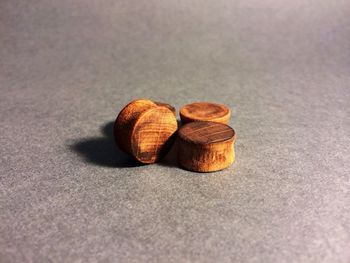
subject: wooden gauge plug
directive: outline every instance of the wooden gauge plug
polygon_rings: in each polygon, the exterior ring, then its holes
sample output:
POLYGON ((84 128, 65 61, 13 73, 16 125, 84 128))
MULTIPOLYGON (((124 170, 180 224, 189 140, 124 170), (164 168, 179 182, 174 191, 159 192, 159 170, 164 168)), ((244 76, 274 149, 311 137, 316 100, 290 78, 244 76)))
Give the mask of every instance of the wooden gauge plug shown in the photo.
POLYGON ((182 123, 183 124, 196 121, 208 121, 217 122, 221 123, 228 124, 231 115, 231 111, 227 106, 220 104, 205 102, 197 102, 195 103, 187 104, 180 109, 180 115, 182 123))
POLYGON ((229 126, 221 123, 209 122, 191 122, 180 128, 178 132, 178 161, 180 165, 189 170, 199 172, 211 172, 221 170, 229 166, 234 162, 235 158, 234 145, 236 137, 235 131, 229 126))
POLYGON ((173 141, 173 136, 177 130, 177 122, 174 108, 167 104, 155 102, 145 99, 139 99, 131 102, 124 107, 116 119, 114 126, 114 137, 117 144, 122 150, 130 154, 136 159, 142 163, 153 163, 164 157, 173 141))

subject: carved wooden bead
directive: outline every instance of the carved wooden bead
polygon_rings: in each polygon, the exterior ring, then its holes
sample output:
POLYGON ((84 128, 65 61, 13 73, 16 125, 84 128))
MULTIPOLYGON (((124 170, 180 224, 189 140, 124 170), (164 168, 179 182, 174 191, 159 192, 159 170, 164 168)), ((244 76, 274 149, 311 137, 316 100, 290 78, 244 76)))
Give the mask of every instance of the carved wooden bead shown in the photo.
POLYGON ((208 121, 217 122, 221 123, 228 124, 231 115, 231 111, 227 106, 220 104, 205 102, 197 102, 195 103, 187 104, 180 109, 180 116, 183 124, 195 121, 208 121))
POLYGON ((180 128, 178 132, 178 161, 180 165, 189 170, 199 172, 209 172, 221 170, 229 166, 234 162, 235 158, 234 145, 236 137, 235 131, 229 126, 224 124, 213 122, 191 122, 180 128))
POLYGON ((173 107, 167 104, 155 102, 145 99, 140 99, 131 102, 125 106, 119 114, 114 125, 114 138, 119 147, 124 151, 132 155, 136 159, 142 163, 154 163, 163 157, 169 149, 170 146, 173 140, 174 135, 177 130, 177 122, 173 107))

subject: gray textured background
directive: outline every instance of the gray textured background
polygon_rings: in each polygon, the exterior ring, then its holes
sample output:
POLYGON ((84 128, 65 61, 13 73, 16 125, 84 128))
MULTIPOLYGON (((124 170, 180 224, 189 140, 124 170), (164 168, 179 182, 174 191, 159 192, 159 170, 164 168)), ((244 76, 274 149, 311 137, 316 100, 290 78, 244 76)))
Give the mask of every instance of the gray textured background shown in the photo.
POLYGON ((0 5, 0 231, 0 262, 272 262, 350 262, 350 153, 350 1, 258 1, 160 1, 77 1, 39 1, 1 0, 0 5), (191 173, 176 167, 171 154, 162 164, 138 166, 114 147, 110 134, 112 122, 122 106, 132 99, 144 97, 170 103, 177 107, 190 102, 203 100, 225 103, 235 111, 231 123, 239 136, 236 145, 237 161, 233 166, 221 172, 205 174, 191 173))

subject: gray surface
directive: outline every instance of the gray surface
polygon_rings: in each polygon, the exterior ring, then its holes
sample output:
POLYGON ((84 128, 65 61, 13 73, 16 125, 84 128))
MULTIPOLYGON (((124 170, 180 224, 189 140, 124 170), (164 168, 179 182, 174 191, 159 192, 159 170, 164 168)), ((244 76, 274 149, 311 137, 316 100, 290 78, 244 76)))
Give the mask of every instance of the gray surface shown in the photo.
POLYGON ((349 193, 350 97, 350 1, 142 1, 23 1, 1 0, 0 5, 0 113, 0 262, 295 262, 350 262, 350 197, 349 193), (140 96, 174 104, 178 108, 185 103, 204 100, 225 103, 235 111, 231 123, 238 135, 236 147, 237 162, 225 171, 208 174, 189 173, 175 166, 171 156, 162 164, 133 167, 134 163, 113 147, 110 136, 111 122, 124 104, 140 96))

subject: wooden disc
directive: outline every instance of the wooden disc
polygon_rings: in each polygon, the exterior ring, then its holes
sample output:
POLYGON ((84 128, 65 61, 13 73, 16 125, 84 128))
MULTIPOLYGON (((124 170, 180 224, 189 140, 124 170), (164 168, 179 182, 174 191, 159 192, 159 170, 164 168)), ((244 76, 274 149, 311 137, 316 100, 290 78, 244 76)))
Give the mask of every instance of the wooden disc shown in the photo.
POLYGON ((177 122, 176 117, 172 110, 165 106, 157 104, 149 100, 142 99, 133 101, 123 108, 116 119, 114 127, 114 133, 115 141, 122 150, 134 156, 134 158, 143 163, 154 163, 163 157, 166 153, 173 140, 174 135, 177 130, 177 122))
POLYGON ((130 148, 131 150, 131 135, 134 124, 140 114, 145 110, 155 107, 157 105, 153 101, 146 99, 139 99, 132 101, 125 106, 120 112, 117 117, 114 126, 114 137, 117 144, 123 152, 131 153, 130 148))
POLYGON ((183 126, 178 133, 179 140, 178 161, 186 169, 199 172, 209 172, 221 170, 227 167, 233 163, 235 159, 234 144, 236 137, 235 131, 229 126, 221 123, 211 122, 192 122, 183 126))
POLYGON ((229 121, 231 113, 230 109, 227 106, 220 104, 205 102, 195 102, 197 103, 188 104, 184 106, 180 109, 180 116, 183 124, 196 121, 209 121, 222 123, 227 124, 229 121))
POLYGON ((177 130, 177 121, 172 111, 164 107, 156 107, 145 111, 141 114, 136 123, 132 132, 131 147, 133 156, 142 163, 154 163, 164 156, 169 149, 170 141, 177 130))

